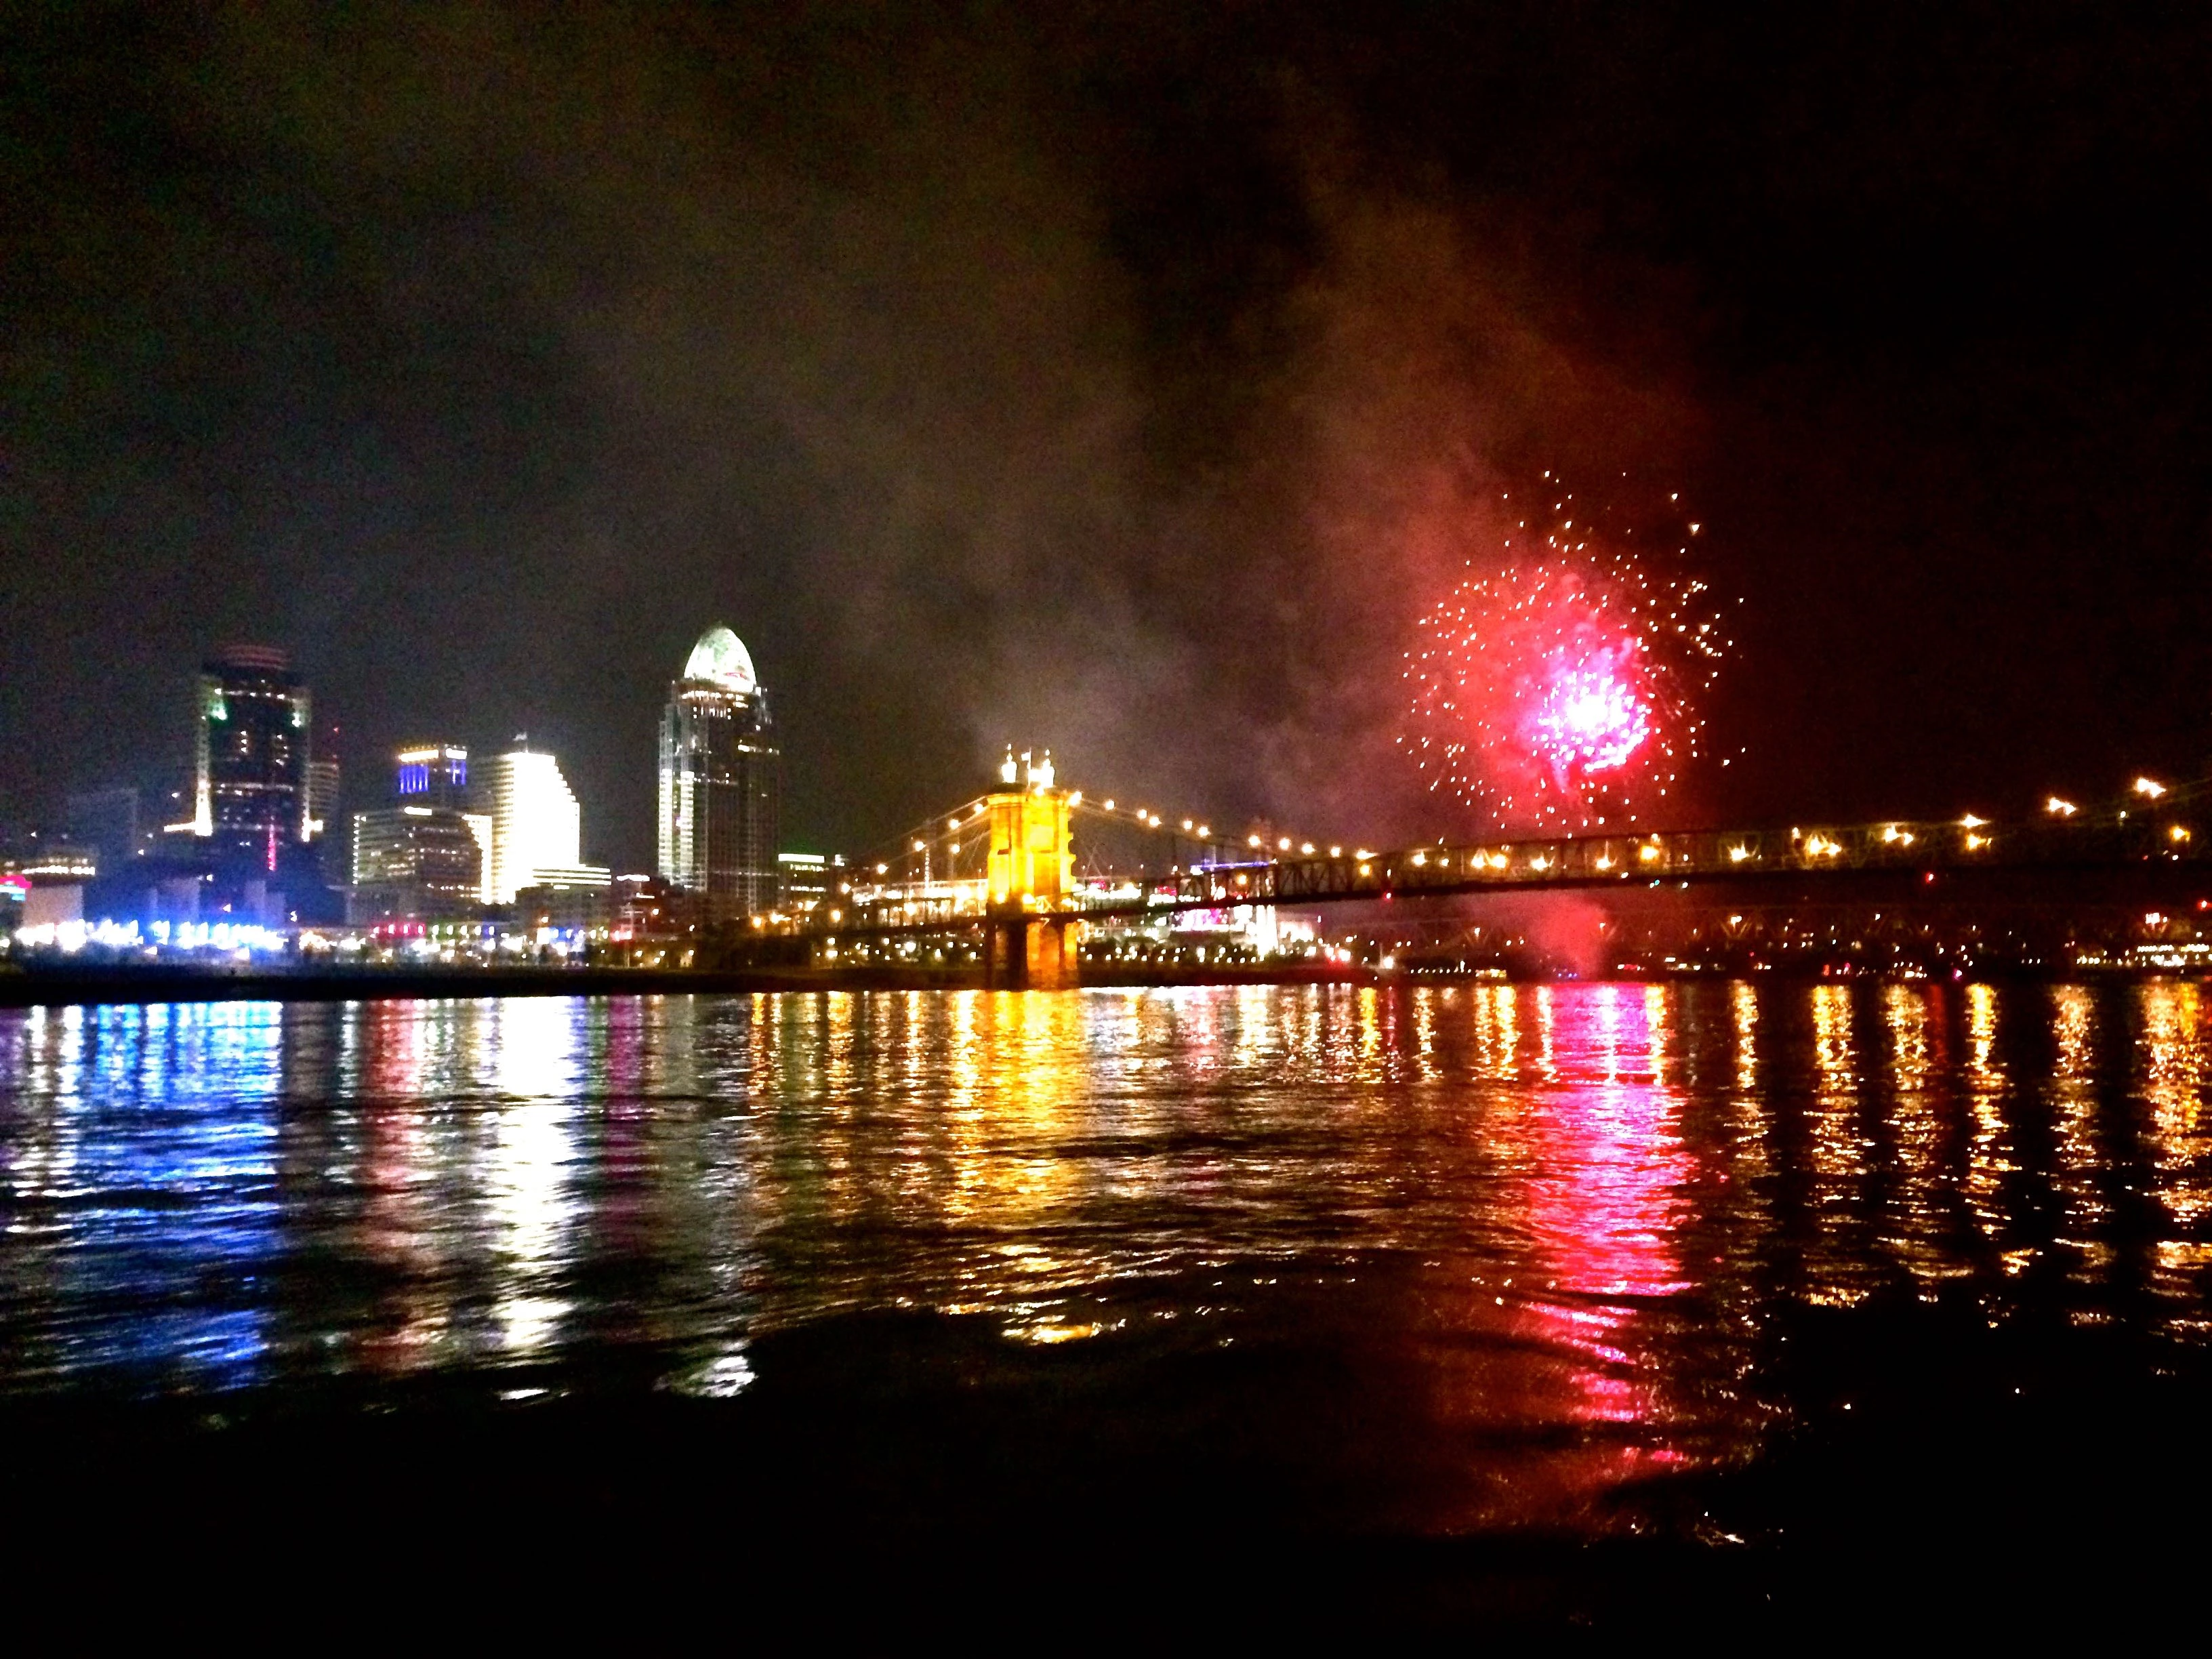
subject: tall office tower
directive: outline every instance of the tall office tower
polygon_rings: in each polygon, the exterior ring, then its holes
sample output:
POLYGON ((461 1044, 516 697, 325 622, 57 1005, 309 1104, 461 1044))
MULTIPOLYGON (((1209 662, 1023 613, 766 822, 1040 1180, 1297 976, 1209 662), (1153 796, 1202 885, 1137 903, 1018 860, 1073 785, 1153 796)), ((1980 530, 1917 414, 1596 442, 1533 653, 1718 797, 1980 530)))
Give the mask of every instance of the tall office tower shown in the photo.
POLYGON ((608 868, 582 864, 580 857, 580 815, 578 803, 552 755, 521 749, 488 758, 477 767, 471 793, 476 810, 489 818, 489 855, 485 867, 484 902, 511 905, 520 890, 550 883, 604 885, 611 877, 608 868))
POLYGON ((311 701, 307 688, 281 651, 255 646, 232 646, 205 664, 198 680, 194 832, 224 854, 246 855, 273 872, 286 847, 308 839, 307 770, 311 757, 311 701))
POLYGON ((730 629, 716 625, 701 636, 671 691, 659 732, 659 873, 674 886, 692 895, 705 921, 716 921, 774 910, 781 902, 778 836, 780 757, 766 696, 744 647, 730 629))
POLYGON ((307 769, 307 838, 319 841, 337 827, 341 787, 339 728, 336 721, 325 719, 317 726, 307 769))
POLYGON ((401 919, 448 920, 469 916, 483 900, 491 836, 489 817, 462 811, 467 751, 457 744, 431 744, 404 748, 395 755, 394 786, 398 805, 354 814, 347 919, 356 925, 401 919))

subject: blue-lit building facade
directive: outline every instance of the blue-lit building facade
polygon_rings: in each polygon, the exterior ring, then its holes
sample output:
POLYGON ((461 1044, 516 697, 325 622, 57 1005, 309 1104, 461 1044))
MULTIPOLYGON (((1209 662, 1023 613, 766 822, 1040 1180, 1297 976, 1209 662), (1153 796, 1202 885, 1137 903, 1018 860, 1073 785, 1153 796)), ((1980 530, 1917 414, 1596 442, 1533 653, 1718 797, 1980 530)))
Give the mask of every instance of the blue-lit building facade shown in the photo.
POLYGON ((356 925, 461 920, 477 916, 483 903, 490 838, 490 818, 464 810, 468 786, 468 750, 459 744, 433 743, 403 748, 394 757, 394 805, 352 815, 346 920, 356 925))
POLYGON ((459 810, 468 801, 468 751, 465 746, 448 743, 429 743, 403 749, 396 755, 396 793, 402 804, 459 810))

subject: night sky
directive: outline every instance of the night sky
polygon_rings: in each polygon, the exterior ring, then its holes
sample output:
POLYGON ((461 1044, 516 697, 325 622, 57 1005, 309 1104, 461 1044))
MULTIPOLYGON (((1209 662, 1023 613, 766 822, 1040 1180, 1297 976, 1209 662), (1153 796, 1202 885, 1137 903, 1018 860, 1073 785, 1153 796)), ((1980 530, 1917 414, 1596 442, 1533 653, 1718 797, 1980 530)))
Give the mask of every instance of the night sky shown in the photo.
POLYGON ((560 755, 584 804, 586 852, 631 869, 651 861, 655 720, 690 641, 724 620, 750 645, 783 728, 788 845, 859 850, 977 789, 1005 741, 1051 743, 1069 781, 1240 824, 1251 813, 1345 840, 1468 831, 1395 752, 1410 623, 1486 534, 1496 493, 1552 467, 1589 489, 1679 489, 1705 521, 1698 568, 1734 605, 1737 649, 1708 712, 1712 763, 1690 769, 1674 822, 2021 811, 2051 787, 2094 796, 2142 769, 2194 775, 2212 763, 2212 25, 2201 8, 1574 6, 1530 4, 412 9, 9 7, 0 46, 0 817, 38 820, 74 787, 164 782, 186 758, 191 675, 227 639, 289 647, 343 728, 349 806, 377 805, 392 744, 434 734, 489 747, 522 730, 560 755))

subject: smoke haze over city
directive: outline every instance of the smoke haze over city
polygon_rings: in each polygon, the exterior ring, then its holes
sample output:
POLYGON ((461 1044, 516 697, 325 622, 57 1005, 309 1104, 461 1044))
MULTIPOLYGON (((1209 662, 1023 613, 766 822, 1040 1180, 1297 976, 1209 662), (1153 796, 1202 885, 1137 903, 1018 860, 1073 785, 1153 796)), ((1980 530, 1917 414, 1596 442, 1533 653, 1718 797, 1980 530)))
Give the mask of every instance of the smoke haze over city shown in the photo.
POLYGON ((403 740, 532 738, 559 752, 583 804, 588 851, 624 866, 651 860, 654 720, 689 645, 713 622, 735 627, 777 701, 790 844, 860 848, 979 787, 1005 743, 1052 744, 1073 783, 1348 839, 1466 831, 1399 753, 1402 658, 1420 615, 1499 534, 1498 494, 1551 470, 1588 490, 1681 491, 1706 524, 1695 572, 1729 604, 1737 643, 1672 819, 2015 809, 2047 789, 2107 792, 2138 767, 2193 775, 2206 763, 2209 312, 2194 250, 2206 233, 2204 24, 2114 27, 2053 8, 1859 9, 1826 18, 1647 8, 1243 6, 757 8, 723 12, 434 7, 348 18, 304 7, 16 10, 8 22, 0 493, 0 796, 33 816, 72 788, 168 781, 187 758, 191 676, 222 641, 288 647, 365 780, 403 740))

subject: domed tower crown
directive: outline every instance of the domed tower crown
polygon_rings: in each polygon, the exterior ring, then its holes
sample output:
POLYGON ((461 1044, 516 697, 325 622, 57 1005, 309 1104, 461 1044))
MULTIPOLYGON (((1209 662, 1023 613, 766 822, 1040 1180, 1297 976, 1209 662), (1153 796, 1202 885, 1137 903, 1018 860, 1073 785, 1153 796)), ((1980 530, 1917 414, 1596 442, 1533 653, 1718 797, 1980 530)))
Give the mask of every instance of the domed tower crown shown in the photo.
POLYGON ((702 635, 687 659, 682 678, 687 681, 710 683, 738 695, 750 695, 757 689, 757 679, 750 656, 738 637, 727 626, 715 625, 702 635))

